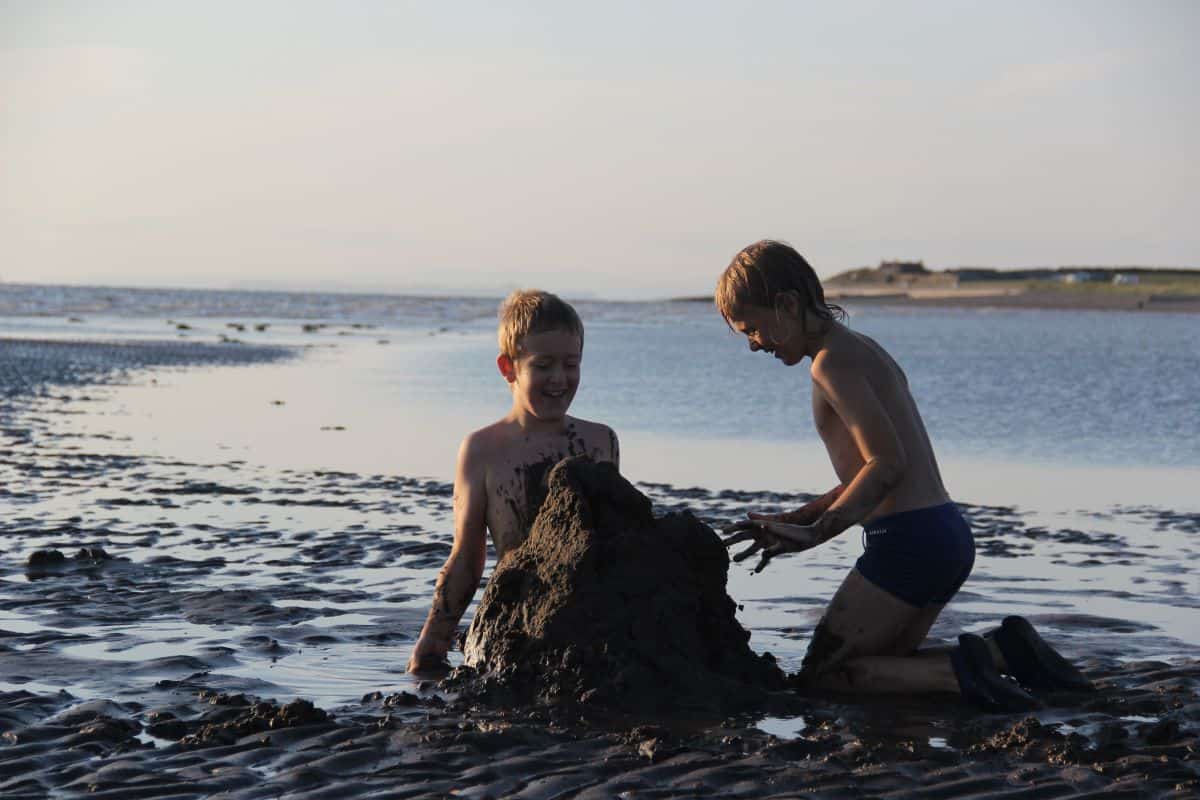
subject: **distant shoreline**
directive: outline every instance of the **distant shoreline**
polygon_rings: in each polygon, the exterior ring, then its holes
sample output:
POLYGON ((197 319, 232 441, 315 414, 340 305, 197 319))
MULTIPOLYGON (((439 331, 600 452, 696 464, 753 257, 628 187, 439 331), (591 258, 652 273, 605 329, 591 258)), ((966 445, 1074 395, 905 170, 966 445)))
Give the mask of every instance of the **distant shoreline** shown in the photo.
POLYGON ((1167 312, 1200 312, 1200 294, 1162 294, 1151 292, 1101 292, 1067 289, 1031 289, 949 288, 940 290, 878 291, 852 291, 836 290, 827 292, 826 297, 831 301, 859 305, 893 305, 918 307, 925 306, 959 308, 997 308, 1065 310, 1105 310, 1167 312))
MULTIPOLYGON (((1090 291, 1083 289, 1002 288, 998 287, 925 289, 864 288, 849 290, 831 288, 826 291, 826 299, 832 302, 849 305, 983 309, 1025 309, 1115 311, 1177 312, 1200 313, 1200 294, 1157 293, 1150 291, 1090 291)), ((686 302, 713 302, 711 296, 677 298, 686 302)))

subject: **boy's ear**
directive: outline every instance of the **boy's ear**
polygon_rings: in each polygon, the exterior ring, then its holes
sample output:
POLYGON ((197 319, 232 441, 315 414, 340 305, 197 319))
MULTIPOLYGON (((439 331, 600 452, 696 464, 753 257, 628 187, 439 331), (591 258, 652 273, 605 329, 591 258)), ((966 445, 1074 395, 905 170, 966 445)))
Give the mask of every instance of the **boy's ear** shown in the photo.
POLYGON ((508 383, 513 383, 516 378, 515 364, 512 359, 507 355, 502 353, 497 356, 496 363, 498 370, 508 383))

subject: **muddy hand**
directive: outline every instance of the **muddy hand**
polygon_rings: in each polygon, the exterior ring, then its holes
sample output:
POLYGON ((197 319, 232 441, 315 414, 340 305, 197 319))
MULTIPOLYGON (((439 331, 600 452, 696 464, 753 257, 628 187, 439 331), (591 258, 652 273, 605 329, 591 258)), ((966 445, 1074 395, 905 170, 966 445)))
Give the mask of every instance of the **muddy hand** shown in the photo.
POLYGON ((420 656, 414 654, 410 659, 407 666, 407 672, 423 678, 443 677, 451 671, 451 666, 447 657, 443 655, 431 654, 420 656))
POLYGON ((723 528, 722 533, 726 535, 745 533, 752 534, 738 538, 730 537, 724 540, 727 546, 752 537, 754 531, 762 531, 762 522, 777 522, 782 523, 793 522, 788 513, 768 514, 762 514, 750 511, 745 518, 723 528))
POLYGON ((449 641, 442 641, 423 635, 414 646, 406 668, 409 673, 425 676, 436 676, 443 675, 449 672, 451 667, 446 654, 450 645, 449 641))
POLYGON ((743 541, 753 540, 751 545, 734 556, 735 563, 742 561, 759 552, 760 559, 753 572, 761 572, 774 556, 790 552, 799 552, 810 548, 819 542, 819 536, 811 526, 789 524, 778 520, 782 515, 751 514, 748 518, 724 529, 724 533, 731 534, 722 541, 727 547, 743 541))

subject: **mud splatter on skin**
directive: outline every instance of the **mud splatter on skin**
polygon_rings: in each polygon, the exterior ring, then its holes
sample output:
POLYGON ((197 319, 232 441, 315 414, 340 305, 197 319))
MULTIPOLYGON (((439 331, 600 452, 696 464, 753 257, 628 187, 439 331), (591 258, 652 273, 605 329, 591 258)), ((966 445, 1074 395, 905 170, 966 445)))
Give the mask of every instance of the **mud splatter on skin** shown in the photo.
POLYGON ((522 531, 527 533, 531 528, 546 498, 548 489, 546 482, 547 474, 557 461, 552 458, 548 458, 541 461, 525 465, 518 469, 519 478, 524 492, 523 506, 519 515, 522 531))
MULTIPOLYGON (((797 686, 807 686, 838 663, 845 654, 845 642, 843 638, 833 633, 824 619, 818 623, 803 659, 800 672, 793 678, 797 686)), ((853 683, 848 670, 844 670, 846 679, 853 683)))
MULTIPOLYGON (((519 546, 532 527, 545 500, 547 491, 546 475, 553 466, 564 458, 585 455, 597 460, 608 460, 605 456, 596 450, 589 451, 586 443, 575 422, 571 421, 565 425, 560 439, 547 444, 538 451, 533 460, 514 467, 514 482, 503 484, 497 491, 497 499, 504 503, 516 524, 518 535, 512 541, 498 542, 497 547, 507 553, 519 546)), ((527 446, 531 440, 527 435, 523 441, 527 446)), ((610 439, 615 442, 615 437, 610 430, 610 439)))
POLYGON ((456 626, 466 610, 477 587, 474 582, 469 582, 452 592, 448 579, 449 571, 446 566, 439 573, 427 624, 432 634, 447 641, 453 640, 456 626))

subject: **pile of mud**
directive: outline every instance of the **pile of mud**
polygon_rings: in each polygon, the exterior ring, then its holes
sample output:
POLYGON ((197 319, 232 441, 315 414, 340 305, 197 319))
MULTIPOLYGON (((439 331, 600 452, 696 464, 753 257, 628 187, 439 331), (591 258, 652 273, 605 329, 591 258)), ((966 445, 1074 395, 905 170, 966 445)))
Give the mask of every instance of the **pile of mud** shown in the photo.
POLYGON ((756 655, 748 646, 749 634, 735 619, 736 605, 726 592, 729 555, 714 531, 686 511, 654 518, 650 501, 609 465, 574 456, 557 464, 547 475, 547 496, 526 541, 497 564, 467 635, 464 650, 467 666, 447 679, 446 687, 481 699, 507 703, 576 703, 623 710, 727 712, 762 705, 769 690, 783 688, 784 676, 770 655, 756 655))

